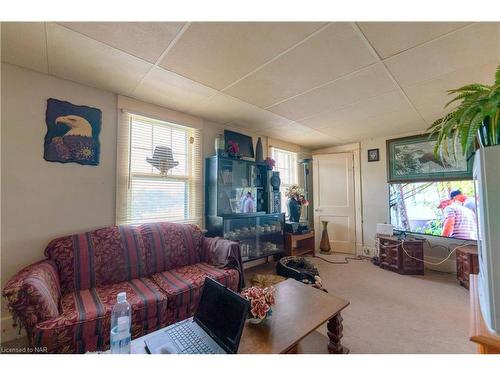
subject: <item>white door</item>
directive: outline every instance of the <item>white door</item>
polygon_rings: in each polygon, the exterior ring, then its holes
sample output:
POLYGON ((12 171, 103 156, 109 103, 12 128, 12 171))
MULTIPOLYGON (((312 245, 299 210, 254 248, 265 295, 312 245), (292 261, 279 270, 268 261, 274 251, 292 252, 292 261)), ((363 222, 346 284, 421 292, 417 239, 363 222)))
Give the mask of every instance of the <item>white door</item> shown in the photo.
POLYGON ((354 165, 354 157, 353 153, 342 153, 319 155, 313 155, 313 167, 314 223, 316 234, 316 247, 319 251, 319 247, 322 230, 322 221, 329 221, 327 226, 330 243, 332 251, 337 252, 355 254, 356 249, 354 175, 353 171, 354 165))

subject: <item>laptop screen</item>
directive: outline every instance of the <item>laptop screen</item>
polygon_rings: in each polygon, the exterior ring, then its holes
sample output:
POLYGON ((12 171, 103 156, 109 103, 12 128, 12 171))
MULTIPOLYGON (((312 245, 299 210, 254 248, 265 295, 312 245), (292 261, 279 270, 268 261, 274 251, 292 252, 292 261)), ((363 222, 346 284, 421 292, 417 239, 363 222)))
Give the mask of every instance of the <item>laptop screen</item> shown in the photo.
POLYGON ((206 278, 203 290, 197 310, 194 317, 196 322, 220 345, 229 353, 236 353, 238 348, 244 323, 247 315, 249 304, 247 300, 210 278, 206 278))

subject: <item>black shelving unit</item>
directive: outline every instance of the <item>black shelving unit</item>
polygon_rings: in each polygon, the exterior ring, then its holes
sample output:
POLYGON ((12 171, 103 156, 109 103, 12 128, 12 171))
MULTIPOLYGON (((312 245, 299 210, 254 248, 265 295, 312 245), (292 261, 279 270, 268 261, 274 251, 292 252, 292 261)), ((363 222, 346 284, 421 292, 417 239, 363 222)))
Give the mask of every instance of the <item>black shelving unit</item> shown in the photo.
POLYGON ((284 251, 284 213, 277 213, 269 214, 269 174, 265 164, 252 161, 220 156, 214 156, 206 159, 206 196, 205 214, 206 218, 207 236, 220 236, 240 243, 243 261, 245 262, 269 256, 278 255, 284 251))

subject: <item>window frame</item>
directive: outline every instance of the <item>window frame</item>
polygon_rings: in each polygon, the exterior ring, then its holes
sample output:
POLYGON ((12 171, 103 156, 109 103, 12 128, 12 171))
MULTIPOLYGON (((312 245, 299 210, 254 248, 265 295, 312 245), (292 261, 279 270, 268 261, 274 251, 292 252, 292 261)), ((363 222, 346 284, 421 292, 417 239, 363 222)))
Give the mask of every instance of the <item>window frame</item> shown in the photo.
MULTIPOLYGON (((171 122, 132 113, 122 110, 120 124, 118 131, 117 160, 117 169, 116 224, 139 224, 149 222, 156 222, 167 221, 196 224, 201 227, 203 222, 202 201, 202 191, 201 176, 202 170, 201 141, 201 133, 199 129, 171 122), (141 123, 153 126, 163 126, 170 129, 179 129, 186 132, 185 140, 186 144, 186 174, 170 174, 163 176, 153 171, 149 173, 141 171, 133 171, 133 165, 132 156, 134 147, 140 150, 141 146, 134 146, 133 133, 134 119, 138 119, 141 123), (139 221, 132 213, 132 201, 134 192, 132 188, 133 182, 141 180, 153 182, 158 181, 181 181, 185 183, 184 187, 183 218, 174 220, 170 217, 158 217, 139 221)), ((154 129, 151 136, 152 148, 149 152, 154 151, 154 129)))
POLYGON ((295 184, 298 184, 298 153, 291 151, 272 146, 270 148, 271 157, 276 161, 275 168, 276 171, 280 172, 280 178, 281 182, 280 186, 281 202, 281 211, 286 213, 287 217, 289 214, 288 210, 288 206, 286 203, 286 198, 285 193, 287 188, 295 184), (278 166, 278 160, 277 153, 289 154, 290 159, 290 167, 288 168, 278 166), (288 169, 291 176, 289 183, 284 183, 282 174, 280 170, 286 170, 288 169))

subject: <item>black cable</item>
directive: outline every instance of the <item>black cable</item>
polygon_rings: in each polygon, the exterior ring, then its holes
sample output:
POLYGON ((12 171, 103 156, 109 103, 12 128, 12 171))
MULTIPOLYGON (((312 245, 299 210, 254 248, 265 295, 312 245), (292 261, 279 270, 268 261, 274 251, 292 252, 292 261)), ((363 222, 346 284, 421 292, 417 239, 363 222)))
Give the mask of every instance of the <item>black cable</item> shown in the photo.
MULTIPOLYGON (((364 258, 360 256, 354 257, 350 257, 348 256, 344 257, 344 261, 331 261, 324 258, 320 256, 316 255, 312 257, 314 258, 317 258, 322 260, 328 263, 333 264, 347 264, 350 262, 347 260, 363 260, 364 258)), ((307 257, 311 257, 312 256, 309 256, 307 257)))

